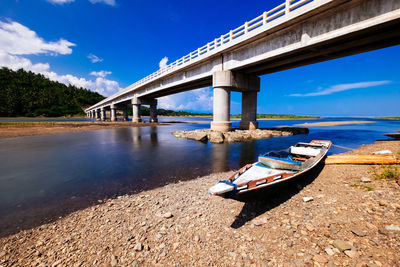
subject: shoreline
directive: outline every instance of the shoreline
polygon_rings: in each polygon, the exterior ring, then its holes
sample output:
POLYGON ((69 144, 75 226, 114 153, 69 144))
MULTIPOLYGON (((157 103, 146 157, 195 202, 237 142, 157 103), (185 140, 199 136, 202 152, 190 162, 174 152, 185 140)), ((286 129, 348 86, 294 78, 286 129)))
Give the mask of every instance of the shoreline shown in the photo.
MULTIPOLYGON (((400 240, 400 226, 398 221, 400 210, 400 188, 394 181, 375 179, 373 175, 373 167, 366 165, 327 165, 319 172, 276 193, 271 193, 266 200, 245 203, 207 195, 207 189, 216 182, 229 176, 232 172, 218 173, 191 180, 168 185, 132 195, 124 195, 69 214, 57 221, 17 233, 0 239, 0 265, 8 266, 15 265, 115 265, 162 266, 168 265, 195 266, 215 265, 220 266, 232 266, 233 262, 239 265, 272 266, 282 265, 295 266, 313 265, 358 266, 394 266, 399 263, 398 244, 400 240), (303 197, 313 197, 313 201, 304 201, 303 197), (363 177, 370 178, 369 182, 360 182, 363 177), (349 246, 342 252, 340 245, 349 246)), ((363 146, 347 153, 367 153, 390 148, 396 156, 400 151, 400 141, 377 141, 373 144, 363 146)))
POLYGON ((165 123, 151 123, 113 122, 0 122, 0 139, 27 136, 56 134, 69 133, 82 132, 106 129, 116 128, 139 127, 169 125, 165 123))

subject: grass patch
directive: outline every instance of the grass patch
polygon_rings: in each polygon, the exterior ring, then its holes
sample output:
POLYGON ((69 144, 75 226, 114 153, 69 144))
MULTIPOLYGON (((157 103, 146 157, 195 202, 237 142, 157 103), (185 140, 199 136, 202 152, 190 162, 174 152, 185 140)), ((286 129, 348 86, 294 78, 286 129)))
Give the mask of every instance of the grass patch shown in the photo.
POLYGON ((370 191, 374 191, 375 189, 369 186, 363 184, 357 183, 356 183, 352 185, 352 187, 362 190, 369 192, 370 191))
POLYGON ((400 178, 400 171, 396 166, 392 165, 382 165, 379 167, 374 169, 374 174, 375 178, 380 179, 395 180, 399 180, 400 178))

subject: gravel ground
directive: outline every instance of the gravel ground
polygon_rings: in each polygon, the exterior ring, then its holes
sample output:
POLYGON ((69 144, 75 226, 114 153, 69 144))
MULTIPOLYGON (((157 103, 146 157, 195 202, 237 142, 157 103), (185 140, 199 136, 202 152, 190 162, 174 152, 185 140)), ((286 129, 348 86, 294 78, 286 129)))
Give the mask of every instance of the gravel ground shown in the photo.
MULTIPOLYGON (((400 266, 400 186, 394 181, 373 178, 374 169, 381 167, 348 165, 329 165, 309 177, 270 193, 257 201, 243 202, 207 195, 207 189, 220 179, 228 177, 232 172, 215 174, 193 180, 170 185, 133 195, 122 196, 70 214, 55 222, 0 239, 0 266, 201 266, 400 266)), ((389 149, 396 153, 400 152, 400 141, 380 141, 372 145, 362 147, 350 153, 365 153, 385 149, 389 149)))

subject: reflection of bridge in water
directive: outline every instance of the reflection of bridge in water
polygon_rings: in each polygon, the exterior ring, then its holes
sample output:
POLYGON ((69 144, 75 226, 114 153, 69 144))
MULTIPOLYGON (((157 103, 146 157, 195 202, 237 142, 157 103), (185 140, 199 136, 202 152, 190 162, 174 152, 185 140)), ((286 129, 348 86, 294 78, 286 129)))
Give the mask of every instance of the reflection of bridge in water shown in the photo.
POLYGON ((110 110, 111 121, 117 120, 116 109, 123 109, 124 119, 128 119, 128 105, 132 105, 134 123, 141 121, 140 105, 150 105, 150 121, 157 121, 157 102, 156 98, 212 85, 214 89, 213 121, 210 127, 215 130, 226 131, 231 128, 230 115, 230 91, 242 92, 242 118, 240 124, 240 128, 251 129, 258 127, 256 119, 257 110, 257 93, 260 89, 260 80, 258 76, 283 70, 399 44, 400 40, 400 0, 286 0, 284 3, 237 28, 221 36, 174 62, 87 109, 88 117, 106 120, 106 110, 110 110))

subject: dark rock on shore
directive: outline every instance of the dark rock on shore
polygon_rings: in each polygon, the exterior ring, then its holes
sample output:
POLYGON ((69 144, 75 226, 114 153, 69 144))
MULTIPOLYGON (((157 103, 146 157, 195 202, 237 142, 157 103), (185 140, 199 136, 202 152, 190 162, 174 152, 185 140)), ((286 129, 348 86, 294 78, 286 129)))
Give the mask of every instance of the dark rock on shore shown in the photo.
POLYGON ((228 142, 228 143, 249 141, 259 139, 275 137, 296 135, 297 134, 308 134, 309 132, 308 128, 294 127, 283 127, 281 128, 270 128, 266 129, 246 130, 241 130, 237 129, 227 132, 222 133, 208 129, 203 129, 191 131, 175 131, 171 133, 178 138, 183 138, 196 141, 207 142, 208 140, 212 143, 221 143, 228 142))

